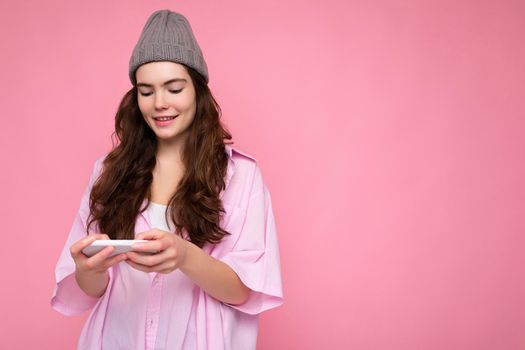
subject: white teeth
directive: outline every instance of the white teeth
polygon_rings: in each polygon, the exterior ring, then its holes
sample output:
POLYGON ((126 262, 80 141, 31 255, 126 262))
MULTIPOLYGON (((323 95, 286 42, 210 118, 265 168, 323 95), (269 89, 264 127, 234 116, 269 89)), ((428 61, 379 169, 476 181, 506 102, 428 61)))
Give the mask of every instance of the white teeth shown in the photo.
POLYGON ((163 117, 161 118, 155 118, 156 120, 165 121, 171 120, 175 118, 176 117, 163 117))

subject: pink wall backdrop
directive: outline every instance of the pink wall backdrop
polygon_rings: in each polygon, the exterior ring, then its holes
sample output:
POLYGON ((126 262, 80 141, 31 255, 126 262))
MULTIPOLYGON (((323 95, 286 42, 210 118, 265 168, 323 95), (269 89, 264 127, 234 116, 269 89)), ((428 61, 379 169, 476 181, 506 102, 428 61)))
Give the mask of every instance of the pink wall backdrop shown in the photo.
POLYGON ((127 76, 129 55, 149 14, 158 8, 169 8, 187 15, 201 45, 210 70, 210 84, 223 110, 223 117, 233 134, 238 147, 257 157, 272 195, 279 232, 286 305, 261 315, 259 349, 453 350, 525 350, 525 182, 525 2, 508 0, 307 1, 78 1, 53 0, 4 2, 0 3, 1 82, 2 121, 1 132, 2 239, 0 305, 0 349, 73 349, 86 316, 66 318, 48 306, 54 282, 54 267, 76 212, 94 160, 110 149, 114 115, 121 97, 131 86, 127 76))

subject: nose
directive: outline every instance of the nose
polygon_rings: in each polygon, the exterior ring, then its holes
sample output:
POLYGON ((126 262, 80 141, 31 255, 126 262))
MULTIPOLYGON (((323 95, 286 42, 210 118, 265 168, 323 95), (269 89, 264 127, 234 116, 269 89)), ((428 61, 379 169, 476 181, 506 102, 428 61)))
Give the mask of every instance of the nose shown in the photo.
POLYGON ((155 108, 158 109, 164 109, 167 107, 165 102, 164 97, 162 92, 155 94, 155 108))

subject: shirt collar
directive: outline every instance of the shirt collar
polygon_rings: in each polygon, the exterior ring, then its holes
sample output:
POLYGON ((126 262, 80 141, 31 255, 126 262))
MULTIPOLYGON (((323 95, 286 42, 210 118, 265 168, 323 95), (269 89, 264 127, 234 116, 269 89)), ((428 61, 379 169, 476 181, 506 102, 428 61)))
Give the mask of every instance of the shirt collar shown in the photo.
POLYGON ((252 156, 246 153, 241 151, 230 144, 225 144, 226 153, 228 154, 229 158, 233 160, 235 163, 235 159, 233 159, 233 152, 237 153, 253 160, 254 161, 256 161, 256 159, 252 156))
POLYGON ((235 168, 236 158, 233 153, 236 153, 248 158, 256 162, 256 159, 252 156, 239 150, 231 145, 232 144, 225 144, 225 148, 226 152, 228 155, 228 164, 226 176, 225 181, 225 189, 227 189, 231 179, 232 178, 235 171, 235 168))

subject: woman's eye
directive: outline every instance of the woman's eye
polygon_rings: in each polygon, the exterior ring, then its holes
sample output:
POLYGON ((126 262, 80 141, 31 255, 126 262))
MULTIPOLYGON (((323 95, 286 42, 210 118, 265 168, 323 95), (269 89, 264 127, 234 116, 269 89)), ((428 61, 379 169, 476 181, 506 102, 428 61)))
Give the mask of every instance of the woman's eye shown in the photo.
MULTIPOLYGON (((180 93, 183 89, 178 89, 180 90, 169 90, 169 92, 176 94, 180 93)), ((140 92, 141 95, 144 96, 149 96, 153 93, 144 93, 140 92)))

